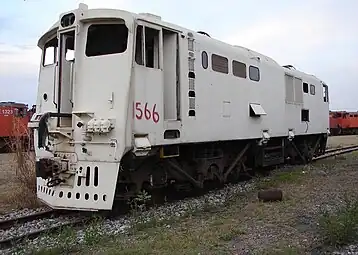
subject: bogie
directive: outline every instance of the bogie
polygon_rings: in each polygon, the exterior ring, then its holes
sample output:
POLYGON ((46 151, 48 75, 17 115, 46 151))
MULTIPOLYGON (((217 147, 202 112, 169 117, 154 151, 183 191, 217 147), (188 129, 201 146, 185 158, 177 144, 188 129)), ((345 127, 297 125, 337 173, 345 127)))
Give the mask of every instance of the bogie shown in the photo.
MULTIPOLYGON (((276 138, 263 145, 258 145, 258 140, 217 142, 213 143, 191 144, 180 145, 179 150, 180 154, 174 158, 161 158, 159 153, 153 155, 144 159, 135 157, 132 152, 128 152, 123 158, 122 165, 124 168, 120 175, 117 183, 117 187, 118 198, 125 199, 133 198, 142 190, 146 190, 150 192, 157 190, 164 190, 170 186, 178 191, 197 189, 211 188, 218 185, 237 182, 251 170, 251 176, 256 171, 263 171, 264 169, 286 163, 297 164, 302 164, 309 163, 313 157, 324 153, 327 139, 327 135, 309 135, 307 136, 295 137, 295 141, 290 141, 285 137, 276 138), (125 186, 131 191, 124 196, 124 190, 118 188, 125 186)), ((160 148, 153 149, 159 152, 160 148)))

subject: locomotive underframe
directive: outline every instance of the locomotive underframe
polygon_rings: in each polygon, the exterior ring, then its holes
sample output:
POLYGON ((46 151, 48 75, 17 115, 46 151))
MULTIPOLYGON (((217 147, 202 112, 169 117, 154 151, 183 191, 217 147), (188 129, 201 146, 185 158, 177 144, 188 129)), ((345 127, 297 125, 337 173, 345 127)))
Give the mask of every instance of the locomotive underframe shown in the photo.
MULTIPOLYGON (((75 170, 67 169, 63 159, 59 161, 47 158, 40 159, 36 165, 36 174, 38 178, 38 186, 39 198, 52 207, 72 209, 72 206, 63 204, 54 205, 51 201, 58 196, 69 203, 71 199, 71 194, 76 195, 76 203, 82 203, 83 209, 90 210, 97 210, 101 208, 113 209, 116 205, 116 201, 126 201, 136 197, 140 191, 145 190, 151 194, 154 201, 163 199, 172 190, 183 194, 196 190, 210 189, 228 183, 235 183, 245 176, 252 176, 254 172, 285 163, 292 164, 304 164, 310 162, 313 157, 324 153, 327 141, 327 134, 312 134, 296 136, 291 140, 286 137, 277 137, 271 138, 265 143, 261 143, 260 139, 228 141, 188 144, 184 144, 153 147, 149 155, 141 157, 136 157, 132 151, 127 152, 122 159, 120 165, 110 162, 97 165, 85 161, 79 162, 80 167, 75 170), (94 199, 97 207, 87 204, 90 199, 94 199), (94 175, 90 178, 88 170, 94 168, 94 175), (98 175, 104 176, 98 180, 98 175), (65 179, 68 183, 59 181, 65 179)), ((76 209, 82 209, 78 205, 76 209)))
POLYGON ((311 161, 313 157, 324 153, 327 141, 327 134, 313 134, 307 135, 297 136, 291 141, 285 137, 280 137, 272 138, 265 144, 261 145, 257 139, 249 140, 228 141, 194 144, 189 144, 171 145, 164 148, 160 147, 152 149, 151 155, 143 158, 135 156, 132 152, 128 152, 123 158, 121 162, 121 167, 118 177, 115 195, 115 200, 126 200, 132 198, 141 190, 145 190, 151 192, 165 188, 171 187, 178 191, 190 191, 194 189, 201 189, 214 183, 219 184, 238 182, 241 176, 268 167, 285 163, 294 164, 305 164, 311 161))

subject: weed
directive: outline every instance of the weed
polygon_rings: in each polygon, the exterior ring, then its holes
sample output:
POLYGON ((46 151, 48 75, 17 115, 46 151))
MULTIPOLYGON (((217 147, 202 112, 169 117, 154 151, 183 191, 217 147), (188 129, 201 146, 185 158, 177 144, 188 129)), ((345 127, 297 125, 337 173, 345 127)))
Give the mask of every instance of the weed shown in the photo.
POLYGON ((42 236, 48 236, 50 240, 51 239, 54 240, 58 244, 54 247, 38 247, 31 245, 28 241, 25 245, 23 250, 21 250, 20 254, 26 253, 25 254, 43 255, 62 254, 68 254, 73 251, 73 248, 76 244, 76 235, 75 231, 72 227, 68 226, 63 226, 59 231, 42 233, 42 236))
POLYGON ((151 195, 146 191, 144 190, 140 192, 139 192, 135 198, 129 201, 128 202, 131 208, 131 212, 133 216, 138 216, 138 215, 146 210, 146 203, 151 199, 151 195))
POLYGON ((289 183, 298 182, 301 178, 303 174, 303 171, 301 170, 297 170, 295 171, 294 171, 278 173, 276 177, 277 181, 289 183))
POLYGON ((66 253, 70 251, 72 246, 75 244, 76 238, 76 234, 74 230, 74 229, 69 226, 64 226, 60 231, 57 238, 59 244, 60 244, 59 248, 65 252, 67 252, 66 253))
MULTIPOLYGON (((9 203, 15 205, 18 209, 36 207, 40 205, 37 199, 36 192, 36 186, 35 163, 35 158, 34 154, 29 149, 29 147, 20 136, 14 136, 9 142, 9 146, 14 156, 13 161, 14 168, 15 174, 15 183, 17 186, 7 199, 9 203)), ((21 122, 17 123, 15 120, 14 125, 14 130, 20 130, 21 126, 21 122)), ((32 137, 28 130, 25 135, 29 142, 32 137)))
POLYGON ((229 226, 228 226, 220 233, 218 238, 221 240, 226 241, 226 242, 231 241, 235 238, 243 234, 245 234, 245 230, 244 232, 239 226, 235 225, 231 225, 229 226))
POLYGON ((324 211, 319 221, 320 230, 322 241, 326 244, 334 246, 339 246, 347 244, 355 240, 358 236, 358 200, 351 200, 346 197, 345 201, 344 206, 334 213, 329 213, 328 211, 324 211))
POLYGON ((161 219, 158 217, 152 217, 148 219, 140 219, 132 224, 132 232, 135 233, 139 231, 141 231, 152 228, 161 227, 165 225, 167 225, 175 223, 178 219, 179 218, 174 217, 170 217, 166 219, 161 219))
POLYGON ((300 169, 295 170, 282 172, 279 172, 275 174, 270 178, 266 179, 263 179, 256 184, 258 189, 277 188, 282 184, 287 183, 300 183, 305 172, 301 169, 300 169))
POLYGON ((84 234, 84 243, 88 245, 94 245, 98 243, 101 239, 103 235, 101 234, 100 227, 102 220, 101 218, 94 218, 87 228, 85 229, 84 234))

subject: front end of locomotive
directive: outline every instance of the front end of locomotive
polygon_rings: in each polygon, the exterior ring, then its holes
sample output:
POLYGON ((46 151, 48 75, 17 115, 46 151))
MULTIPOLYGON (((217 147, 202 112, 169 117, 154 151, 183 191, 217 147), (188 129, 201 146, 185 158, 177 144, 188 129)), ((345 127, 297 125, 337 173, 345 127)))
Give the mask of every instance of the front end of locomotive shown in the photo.
POLYGON ((36 109, 28 125, 34 132, 34 143, 36 158, 37 197, 43 202, 54 209, 97 211, 95 210, 111 210, 113 204, 118 174, 120 166, 120 161, 124 153, 129 150, 131 143, 131 116, 129 107, 131 94, 130 89, 130 80, 133 46, 133 27, 134 19, 131 14, 124 11, 104 9, 98 9, 90 10, 85 4, 80 4, 78 9, 61 14, 57 23, 46 33, 40 39, 38 45, 42 50, 42 55, 39 76, 36 109))

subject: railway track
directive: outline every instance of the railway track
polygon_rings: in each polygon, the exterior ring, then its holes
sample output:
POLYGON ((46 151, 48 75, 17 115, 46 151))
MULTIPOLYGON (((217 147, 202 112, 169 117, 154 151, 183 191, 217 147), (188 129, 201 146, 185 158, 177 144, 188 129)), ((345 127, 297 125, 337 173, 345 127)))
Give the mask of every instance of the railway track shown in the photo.
POLYGON ((91 218, 88 216, 81 216, 78 212, 64 211, 58 211, 49 209, 51 210, 42 211, 30 214, 19 217, 11 218, 0 221, 0 236, 6 236, 8 230, 14 229, 14 234, 10 236, 0 240, 0 249, 4 249, 12 247, 26 239, 33 239, 39 236, 45 232, 54 232, 59 230, 64 227, 69 226, 75 227, 77 226, 81 226, 91 218), (32 231, 28 231, 22 234, 15 234, 17 233, 16 229, 25 228, 24 226, 27 224, 32 224, 33 222, 36 227, 37 220, 43 222, 49 221, 63 216, 63 220, 60 220, 49 226, 44 228, 39 228, 32 231))
MULTIPOLYGON (((82 215, 78 212, 68 211, 64 211, 48 210, 16 218, 7 219, 0 222, 0 237, 6 231, 12 228, 16 228, 19 224, 21 227, 21 225, 39 220, 49 220, 54 217, 65 217, 69 216, 73 218, 60 224, 55 224, 51 226, 24 233, 20 235, 16 235, 6 238, 0 240, 0 249, 4 249, 12 247, 18 243, 26 239, 33 239, 37 237, 46 232, 55 232, 66 226, 77 227, 81 227, 91 220, 93 218, 89 215, 82 215)), ((334 148, 326 150, 326 154, 313 158, 312 161, 316 161, 327 158, 347 153, 353 152, 358 150, 358 145, 339 148, 334 148)))
POLYGON ((49 216, 49 217, 56 214, 56 211, 50 209, 50 210, 43 211, 27 215, 23 215, 25 216, 11 218, 0 221, 0 228, 1 230, 5 230, 10 228, 17 224, 23 224, 23 223, 38 219, 40 219, 49 216))
POLYGON ((349 146, 338 148, 334 148, 326 150, 325 154, 317 157, 315 157, 311 160, 314 161, 315 161, 331 157, 336 156, 343 154, 352 152, 358 150, 358 145, 351 145, 353 146, 349 146))

